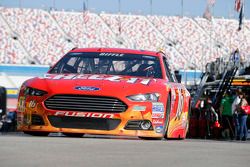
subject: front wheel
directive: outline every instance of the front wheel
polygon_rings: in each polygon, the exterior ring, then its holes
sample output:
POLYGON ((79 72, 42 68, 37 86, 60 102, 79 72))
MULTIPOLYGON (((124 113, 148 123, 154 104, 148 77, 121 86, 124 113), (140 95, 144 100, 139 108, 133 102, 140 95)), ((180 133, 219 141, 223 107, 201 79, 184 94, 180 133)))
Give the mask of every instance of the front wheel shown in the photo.
POLYGON ((61 133, 64 135, 68 137, 79 137, 77 138, 83 137, 84 134, 82 133, 61 133))
POLYGON ((153 137, 143 137, 139 136, 138 138, 142 139, 143 140, 161 140, 161 138, 153 137))
POLYGON ((170 96, 171 98, 170 93, 167 100, 166 111, 166 118, 164 128, 164 132, 163 130, 164 134, 164 138, 167 139, 168 139, 168 129, 170 117, 171 105, 171 100, 170 96))
POLYGON ((26 134, 34 136, 48 136, 49 134, 49 132, 44 132, 30 131, 23 131, 24 134, 26 134))

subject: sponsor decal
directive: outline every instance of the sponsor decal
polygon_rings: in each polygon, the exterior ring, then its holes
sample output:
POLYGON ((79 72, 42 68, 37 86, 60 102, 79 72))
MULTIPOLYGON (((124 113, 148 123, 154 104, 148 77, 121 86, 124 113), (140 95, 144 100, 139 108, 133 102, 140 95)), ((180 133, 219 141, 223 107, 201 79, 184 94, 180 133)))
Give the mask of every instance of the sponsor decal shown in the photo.
POLYGON ((122 80, 127 82, 128 83, 134 84, 135 83, 139 83, 143 85, 149 85, 149 83, 153 80, 151 79, 147 79, 131 78, 127 78, 119 76, 111 76, 93 75, 89 75, 79 74, 81 75, 75 74, 62 74, 58 75, 50 74, 45 74, 43 78, 39 78, 42 79, 59 80, 79 80, 83 79, 92 80, 105 80, 113 82, 121 82, 122 80))
POLYGON ((148 85, 149 84, 151 80, 149 79, 145 79, 143 80, 139 83, 146 85, 148 85))
POLYGON ((112 82, 120 82, 122 78, 123 77, 117 76, 111 76, 113 77, 108 77, 104 79, 112 82))
POLYGON ((37 103, 35 100, 32 100, 30 101, 28 106, 31 108, 35 108, 37 103))
POLYGON ((177 100, 176 99, 176 93, 175 89, 171 89, 171 92, 173 101, 177 100))
POLYGON ((20 112, 25 112, 25 106, 26 100, 24 96, 23 96, 19 98, 18 109, 20 112))
POLYGON ((125 55, 121 53, 103 53, 105 52, 101 53, 100 52, 99 56, 112 57, 121 57, 125 55))
POLYGON ((32 119, 31 115, 31 111, 27 111, 27 112, 28 113, 24 114, 23 119, 23 124, 27 125, 31 125, 31 121, 32 119))
POLYGON ((155 132, 158 133, 162 133, 163 131, 163 126, 156 126, 155 128, 155 132))
POLYGON ((164 122, 164 120, 162 119, 153 119, 152 122, 153 125, 161 124, 161 126, 164 122))
POLYGON ((182 94, 182 90, 180 89, 178 89, 178 104, 177 109, 176 116, 180 121, 180 117, 183 109, 184 103, 184 98, 182 94))
POLYGON ((99 75, 92 75, 90 76, 86 79, 93 80, 104 80, 104 78, 103 78, 99 75))
POLYGON ((93 113, 79 112, 63 111, 58 111, 53 115, 58 116, 62 116, 77 117, 84 117, 99 118, 113 118, 114 116, 114 114, 98 113, 93 113))
POLYGON ((187 118, 186 120, 186 115, 185 113, 182 117, 182 126, 183 128, 187 127, 188 123, 187 118))
POLYGON ((146 106, 134 106, 132 110, 135 111, 146 111, 146 106))
POLYGON ((164 107, 163 103, 152 103, 152 113, 158 113, 161 112, 159 113, 164 112, 164 107))
POLYGON ((21 126, 23 124, 24 120, 23 114, 17 114, 17 126, 21 126))
POLYGON ((135 82, 139 79, 137 78, 129 78, 129 80, 127 80, 127 83, 137 83, 135 82))
POLYGON ((160 112, 161 113, 152 113, 152 118, 164 118, 164 113, 160 112))
POLYGON ((100 90, 100 88, 88 86, 76 86, 75 89, 77 90, 90 91, 96 91, 100 90))
POLYGON ((76 76, 74 74, 66 75, 60 74, 62 75, 58 75, 54 76, 53 80, 58 80, 62 79, 67 80, 71 80, 76 76))

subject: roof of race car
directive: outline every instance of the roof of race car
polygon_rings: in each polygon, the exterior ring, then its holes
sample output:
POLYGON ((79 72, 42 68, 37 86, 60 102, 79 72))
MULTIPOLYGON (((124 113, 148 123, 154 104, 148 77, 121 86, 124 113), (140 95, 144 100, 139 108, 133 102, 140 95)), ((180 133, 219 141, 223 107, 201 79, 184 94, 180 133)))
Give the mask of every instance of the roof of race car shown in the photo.
POLYGON ((116 48, 75 48, 70 51, 71 52, 101 52, 99 53, 103 52, 116 53, 120 53, 137 54, 143 54, 145 55, 158 56, 156 57, 160 56, 161 51, 157 52, 153 51, 139 50, 130 49, 116 48))

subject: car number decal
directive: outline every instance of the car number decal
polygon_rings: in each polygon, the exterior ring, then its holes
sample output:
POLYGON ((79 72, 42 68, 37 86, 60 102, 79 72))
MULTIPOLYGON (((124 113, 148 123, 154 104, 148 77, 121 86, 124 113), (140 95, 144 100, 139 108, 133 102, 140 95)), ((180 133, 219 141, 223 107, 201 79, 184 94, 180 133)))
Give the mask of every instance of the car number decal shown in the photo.
POLYGON ((43 78, 39 78, 41 79, 58 80, 75 80, 80 79, 97 80, 105 80, 113 82, 120 82, 125 80, 128 84, 129 83, 133 84, 138 82, 143 85, 149 85, 152 79, 148 79, 132 78, 127 78, 119 76, 111 76, 105 77, 101 75, 89 75, 79 74, 81 75, 76 74, 72 74, 66 75, 62 74, 58 75, 49 74, 45 74, 43 78))

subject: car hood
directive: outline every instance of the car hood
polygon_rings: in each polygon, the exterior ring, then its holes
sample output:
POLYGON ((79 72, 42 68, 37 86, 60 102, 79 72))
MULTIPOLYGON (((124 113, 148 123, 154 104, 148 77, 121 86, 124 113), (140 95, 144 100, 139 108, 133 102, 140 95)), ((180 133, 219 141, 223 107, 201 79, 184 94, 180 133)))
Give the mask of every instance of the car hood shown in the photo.
POLYGON ((107 75, 73 74, 47 74, 43 77, 39 77, 31 79, 26 82, 26 86, 29 86, 38 89, 46 91, 51 94, 94 94, 110 96, 116 96, 116 94, 120 95, 124 94, 125 95, 141 93, 145 93, 156 92, 161 91, 161 87, 166 86, 163 79, 159 79, 136 77, 127 76, 111 75, 107 75))

